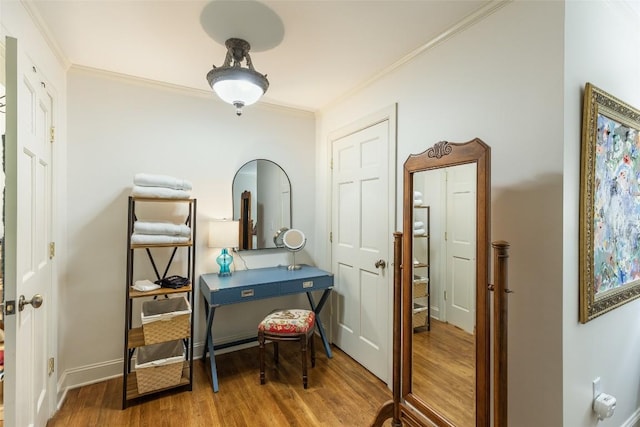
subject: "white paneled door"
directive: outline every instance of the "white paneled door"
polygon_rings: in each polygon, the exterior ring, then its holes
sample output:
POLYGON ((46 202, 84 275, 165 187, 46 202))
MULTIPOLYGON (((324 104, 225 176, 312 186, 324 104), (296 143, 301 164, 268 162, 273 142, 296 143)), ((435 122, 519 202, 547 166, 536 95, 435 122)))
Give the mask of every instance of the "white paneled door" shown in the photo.
POLYGON ((389 228, 389 208, 393 203, 389 188, 389 129, 390 123, 386 120, 333 141, 332 152, 332 262, 335 283, 334 292, 333 340, 335 344, 383 381, 387 381, 389 298, 390 278, 393 272, 389 260, 389 249, 392 232, 389 228))
POLYGON ((475 163, 447 168, 447 225, 446 312, 447 321, 470 333, 474 333, 475 323, 476 279, 476 218, 470 212, 476 212, 476 165, 475 163))
POLYGON ((19 426, 45 426, 49 415, 50 387, 48 360, 49 303, 52 280, 51 240, 52 110, 53 101, 42 73, 19 48, 16 39, 6 38, 7 129, 5 147, 6 178, 5 183, 5 303, 15 301, 15 314, 5 315, 5 425, 19 426), (24 296, 24 304, 19 303, 24 296))

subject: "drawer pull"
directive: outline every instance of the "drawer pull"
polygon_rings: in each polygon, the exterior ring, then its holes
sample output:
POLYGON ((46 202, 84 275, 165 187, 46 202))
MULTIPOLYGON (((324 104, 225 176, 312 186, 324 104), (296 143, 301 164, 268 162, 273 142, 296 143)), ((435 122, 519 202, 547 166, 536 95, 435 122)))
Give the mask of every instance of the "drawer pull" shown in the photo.
POLYGON ((303 284, 303 288, 312 288, 313 286, 313 281, 304 281, 303 284))
POLYGON ((246 290, 242 290, 241 293, 241 297, 245 298, 246 297, 250 297, 254 296, 254 291, 253 289, 250 289, 246 290))

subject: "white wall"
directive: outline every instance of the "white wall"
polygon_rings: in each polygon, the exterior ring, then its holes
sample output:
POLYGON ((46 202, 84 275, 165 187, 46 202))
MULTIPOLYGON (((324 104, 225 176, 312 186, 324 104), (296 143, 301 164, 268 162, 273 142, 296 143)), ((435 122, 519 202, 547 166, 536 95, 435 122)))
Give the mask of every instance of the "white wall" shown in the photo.
POLYGON ((583 325, 578 322, 579 265, 579 221, 580 155, 582 100, 585 82, 589 82, 640 110, 640 18, 621 2, 581 2, 571 1, 566 3, 565 52, 565 94, 564 165, 564 281, 563 348, 564 370, 564 426, 620 426, 640 419, 640 301, 636 300, 599 317, 583 325), (601 377, 603 391, 618 398, 614 417, 598 423, 591 410, 592 382, 597 377, 601 377))
MULTIPOLYGON (((65 333, 61 343, 67 387, 121 373, 122 366, 126 247, 127 200, 135 173, 142 172, 172 175, 193 181, 192 196, 198 199, 198 222, 196 280, 201 273, 217 271, 215 258, 220 251, 207 248, 207 220, 214 218, 230 218, 232 213, 232 181, 235 173, 246 161, 262 157, 276 162, 287 172, 292 184, 293 206, 293 224, 307 232, 310 240, 314 239, 314 179, 315 159, 307 153, 313 150, 315 138, 315 120, 312 114, 258 104, 246 109, 241 117, 237 117, 233 108, 219 101, 211 94, 200 95, 80 70, 72 69, 68 76, 69 122, 68 179, 68 210, 69 262, 68 275, 62 285, 61 328, 65 333)), ((255 334, 257 324, 264 314, 282 304, 306 304, 306 298, 286 302, 277 299, 220 308, 216 314, 215 329, 218 343, 255 334)), ((279 248, 254 254, 241 254, 248 267, 253 268, 289 263, 290 255, 279 248)), ((204 321, 200 295, 196 294, 196 346, 204 342, 204 321)), ((239 255, 234 254, 235 267, 243 270, 244 264, 239 255)), ((313 262, 312 246, 300 259, 313 262)), ((144 252, 135 255, 143 263, 144 252)))
MULTIPOLYGON (((323 112, 318 125, 319 142, 318 155, 328 156, 327 137, 329 133, 393 103, 398 102, 398 193, 402 187, 402 164, 409 154, 421 152, 438 141, 465 142, 477 136, 492 147, 492 239, 510 241, 510 288, 516 292, 510 296, 509 342, 509 425, 521 427, 562 426, 562 184, 563 160, 563 4, 559 2, 534 2, 516 1, 505 6, 467 30, 430 49, 367 88, 323 112)), ((318 205, 328 202, 327 171, 320 168, 318 205)), ((316 222, 321 227, 329 222, 325 216, 316 222)), ((402 219, 401 205, 398 205, 398 230, 402 219)))

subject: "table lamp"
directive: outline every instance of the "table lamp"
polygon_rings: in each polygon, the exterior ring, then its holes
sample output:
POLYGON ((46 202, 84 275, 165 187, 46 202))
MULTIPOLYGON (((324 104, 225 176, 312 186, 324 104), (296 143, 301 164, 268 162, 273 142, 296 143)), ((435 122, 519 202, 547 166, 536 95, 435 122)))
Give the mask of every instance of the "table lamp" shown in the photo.
POLYGON ((209 242, 208 246, 214 248, 221 248, 222 250, 216 261, 220 267, 218 275, 221 276, 231 276, 230 266, 233 261, 233 256, 229 253, 228 248, 234 248, 238 247, 239 241, 239 221, 225 220, 211 220, 209 227, 209 242))

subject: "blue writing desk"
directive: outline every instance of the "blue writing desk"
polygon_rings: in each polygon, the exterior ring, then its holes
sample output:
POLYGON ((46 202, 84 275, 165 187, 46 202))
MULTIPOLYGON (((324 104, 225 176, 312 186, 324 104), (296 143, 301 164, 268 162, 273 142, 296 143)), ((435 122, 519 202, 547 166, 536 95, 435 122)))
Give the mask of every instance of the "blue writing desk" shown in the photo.
POLYGON ((200 276, 200 291, 204 299, 207 324, 205 343, 203 357, 204 362, 208 351, 210 358, 213 391, 218 392, 218 381, 214 350, 225 348, 257 340, 257 324, 256 327, 256 337, 224 344, 214 345, 214 334, 212 326, 216 307, 268 298, 301 293, 306 293, 312 310, 316 313, 316 326, 322 340, 327 356, 332 357, 331 350, 319 315, 333 287, 333 275, 323 270, 303 264, 301 269, 289 271, 285 266, 235 271, 231 276, 219 277, 217 273, 204 274, 200 276), (316 306, 311 291, 323 291, 321 298, 316 306))

